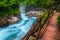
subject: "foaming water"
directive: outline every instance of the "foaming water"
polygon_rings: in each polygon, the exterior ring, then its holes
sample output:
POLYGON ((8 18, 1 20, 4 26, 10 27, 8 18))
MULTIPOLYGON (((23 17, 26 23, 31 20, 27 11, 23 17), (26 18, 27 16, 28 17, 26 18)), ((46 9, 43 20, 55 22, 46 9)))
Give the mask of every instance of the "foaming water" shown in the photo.
POLYGON ((20 12, 21 16, 21 20, 18 22, 14 24, 10 25, 6 28, 0 28, 0 40, 22 40, 22 39, 27 33, 29 31, 36 21, 37 17, 34 17, 28 18, 28 16, 26 16, 25 9, 26 8, 22 5, 20 5, 20 10, 21 14, 20 12))

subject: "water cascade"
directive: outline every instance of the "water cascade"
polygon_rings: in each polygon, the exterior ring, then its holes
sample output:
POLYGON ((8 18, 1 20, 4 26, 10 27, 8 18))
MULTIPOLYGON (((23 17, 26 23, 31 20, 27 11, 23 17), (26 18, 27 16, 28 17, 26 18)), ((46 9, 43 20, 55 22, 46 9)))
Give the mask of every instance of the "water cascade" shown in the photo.
POLYGON ((20 5, 20 10, 21 14, 20 12, 21 16, 19 17, 21 17, 20 21, 16 23, 10 25, 5 28, 0 28, 0 40, 22 40, 22 39, 27 33, 31 28, 36 21, 37 17, 30 17, 30 19, 27 15, 26 17, 25 8, 23 5, 20 5))

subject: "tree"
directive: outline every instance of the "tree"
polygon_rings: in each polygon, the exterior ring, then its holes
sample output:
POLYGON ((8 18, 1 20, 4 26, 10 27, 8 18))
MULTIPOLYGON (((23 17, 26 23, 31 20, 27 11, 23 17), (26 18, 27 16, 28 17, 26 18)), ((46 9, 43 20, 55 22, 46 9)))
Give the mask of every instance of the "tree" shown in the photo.
POLYGON ((38 7, 43 6, 41 7, 45 6, 44 7, 49 5, 50 4, 50 0, 20 0, 20 3, 22 3, 26 6, 29 5, 30 6, 34 6, 32 5, 36 6, 40 6, 38 7))
POLYGON ((14 15, 15 14, 19 14, 19 0, 0 0, 0 16, 8 16, 13 14, 14 15), (3 11, 4 11, 4 12, 3 13, 3 11))

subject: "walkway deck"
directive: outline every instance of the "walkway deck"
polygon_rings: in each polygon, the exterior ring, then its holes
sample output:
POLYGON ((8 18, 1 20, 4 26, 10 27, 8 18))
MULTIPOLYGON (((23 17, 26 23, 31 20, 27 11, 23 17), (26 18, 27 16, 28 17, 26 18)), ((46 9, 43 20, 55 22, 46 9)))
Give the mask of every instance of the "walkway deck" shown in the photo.
POLYGON ((43 35, 42 38, 38 39, 39 40, 60 40, 60 32, 58 30, 57 22, 57 18, 59 14, 60 13, 54 13, 54 14, 51 19, 43 35))

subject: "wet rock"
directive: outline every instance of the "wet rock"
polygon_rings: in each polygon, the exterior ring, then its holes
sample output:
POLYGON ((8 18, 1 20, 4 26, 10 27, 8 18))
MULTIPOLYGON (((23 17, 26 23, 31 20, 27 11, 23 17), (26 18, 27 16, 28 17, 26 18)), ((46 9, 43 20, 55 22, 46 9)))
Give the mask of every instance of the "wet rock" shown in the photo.
POLYGON ((17 17, 12 17, 9 19, 7 19, 8 23, 11 24, 18 21, 20 19, 17 17))
POLYGON ((31 17, 31 16, 35 16, 40 17, 38 16, 45 14, 41 11, 36 11, 32 10, 28 12, 27 11, 27 15, 31 17))

